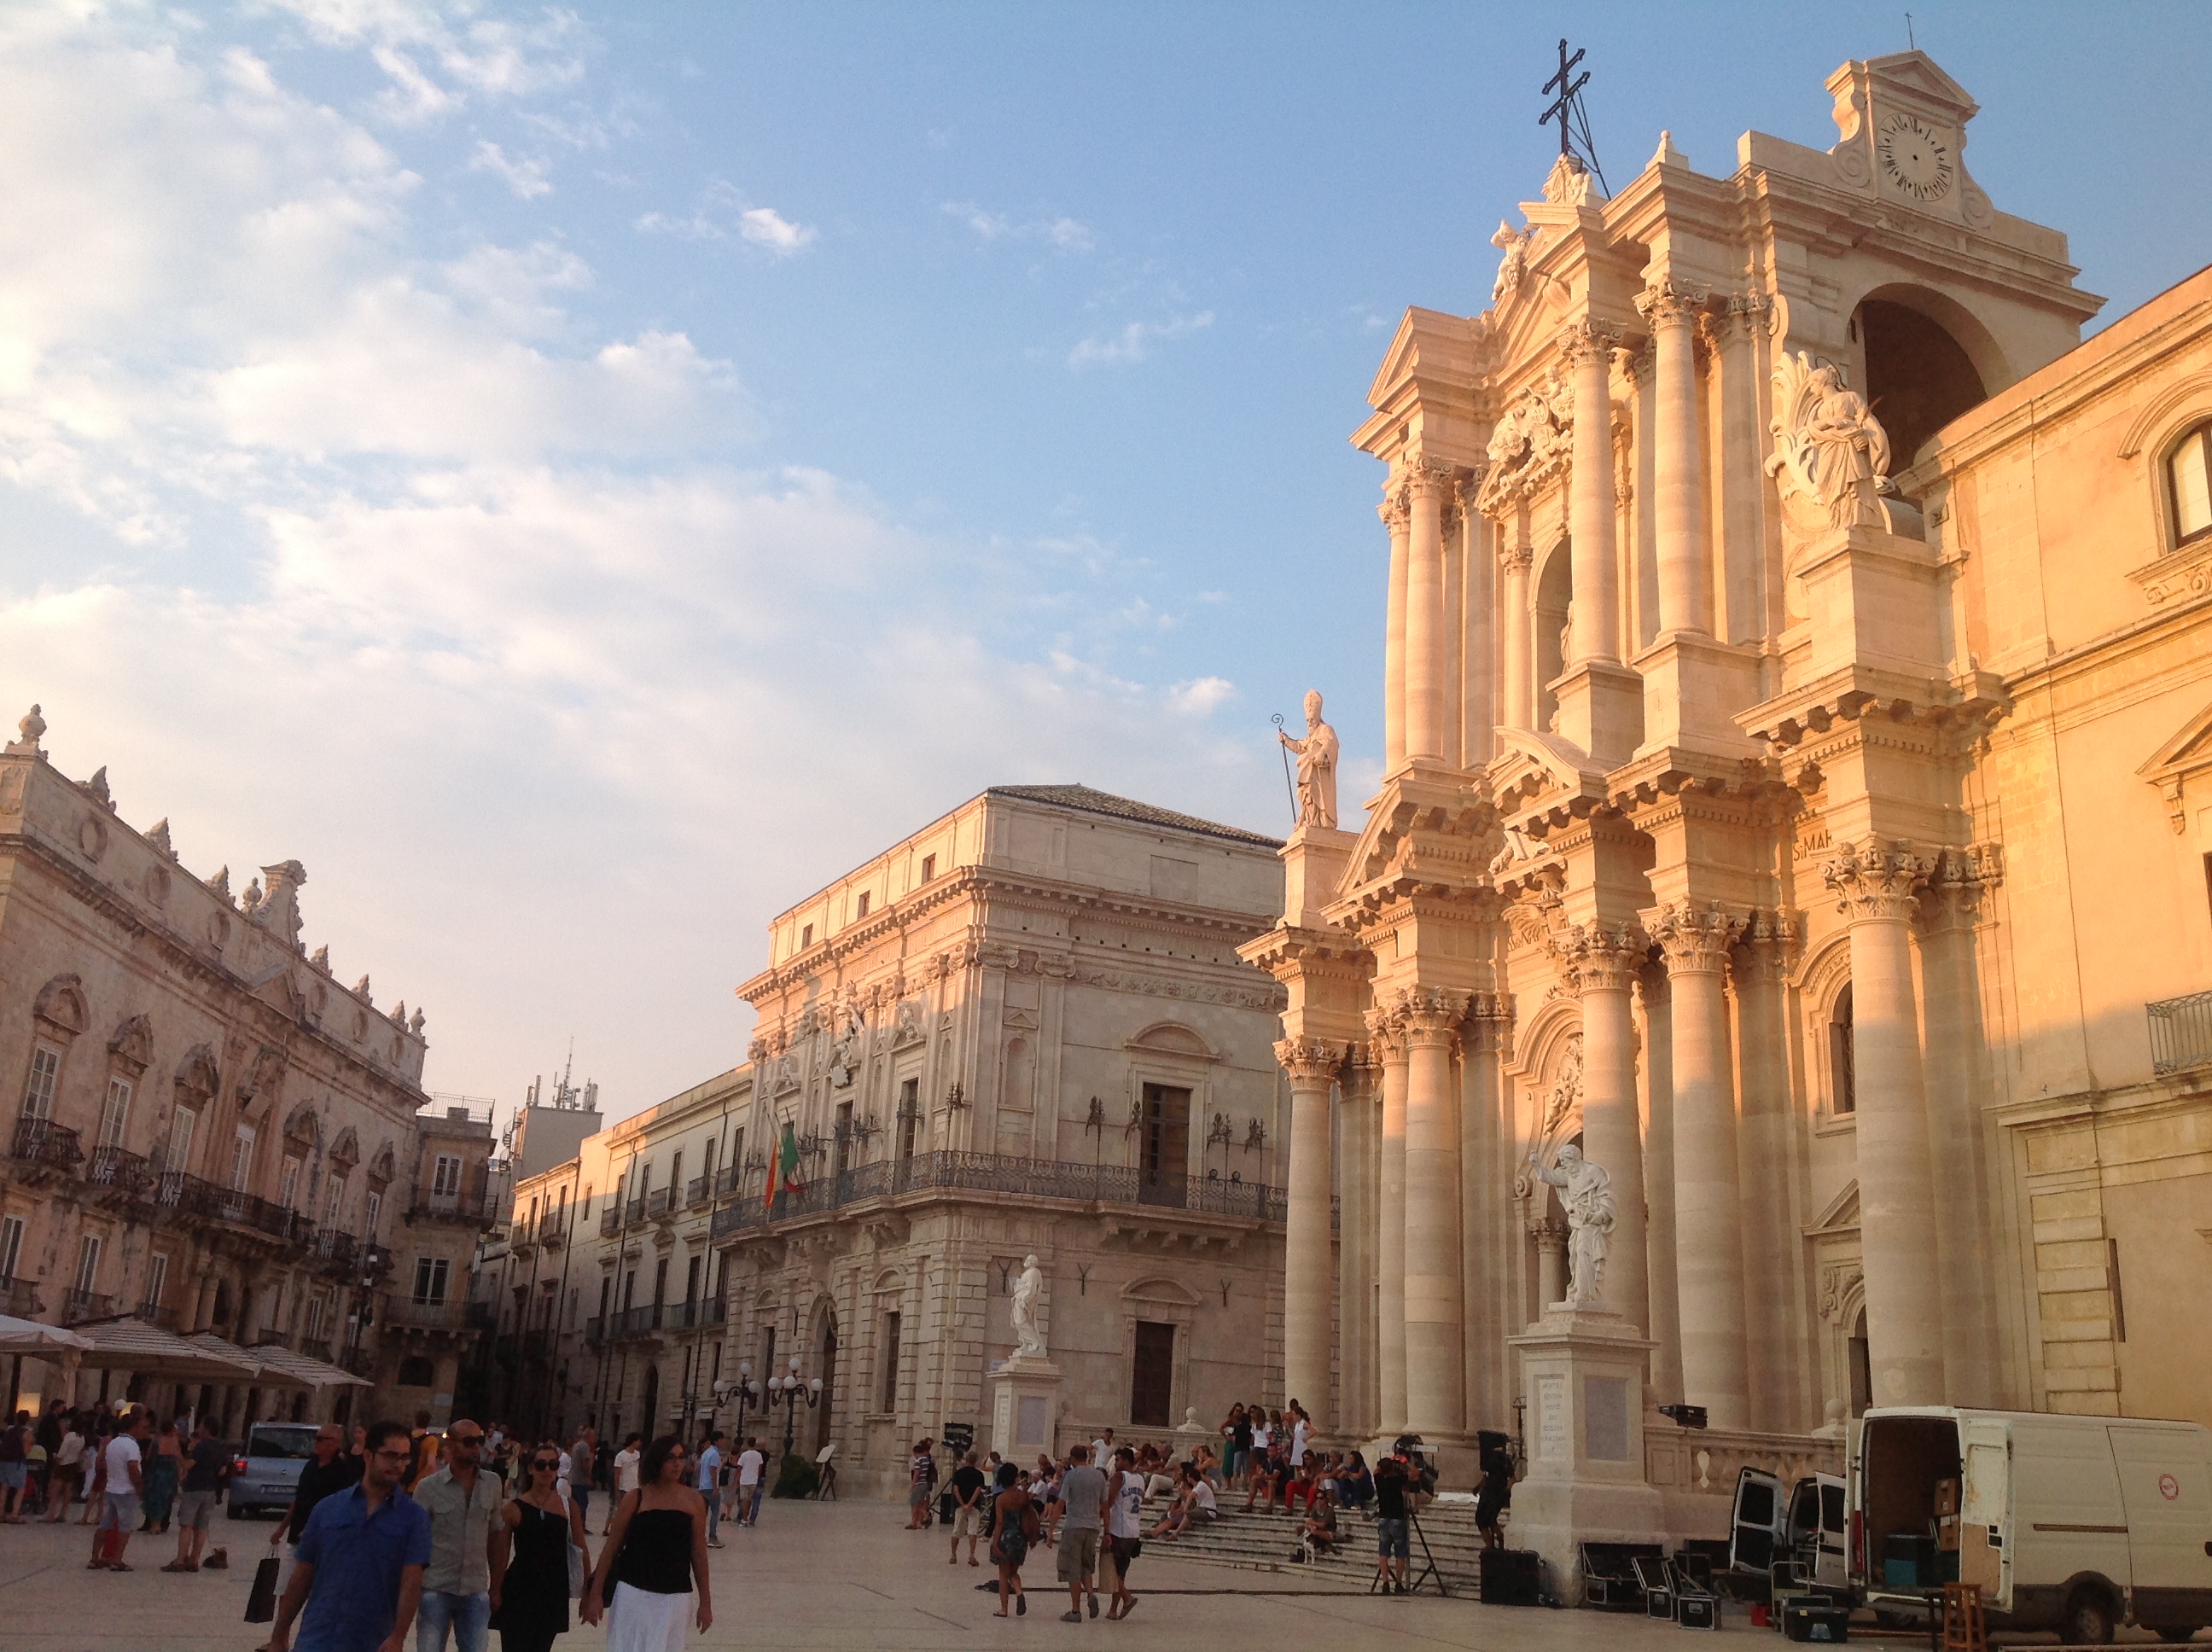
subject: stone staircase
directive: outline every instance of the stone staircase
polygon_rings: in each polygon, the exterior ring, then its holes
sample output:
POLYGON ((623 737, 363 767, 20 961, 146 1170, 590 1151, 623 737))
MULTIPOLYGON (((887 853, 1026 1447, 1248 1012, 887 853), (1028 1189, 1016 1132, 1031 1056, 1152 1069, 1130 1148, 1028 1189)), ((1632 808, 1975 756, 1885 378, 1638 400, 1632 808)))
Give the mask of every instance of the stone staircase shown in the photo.
MULTIPOLYGON (((1364 1590, 1375 1574, 1376 1543, 1372 1517, 1358 1510, 1339 1510, 1339 1552, 1310 1564, 1291 1560, 1301 1519, 1242 1512, 1226 1498, 1218 1520, 1175 1539, 1147 1545, 1147 1553, 1260 1572, 1285 1574, 1315 1584, 1364 1590)), ((1471 1501, 1432 1503, 1420 1513, 1420 1526, 1437 1569, 1455 1597, 1476 1598, 1481 1542, 1471 1501)), ((1419 1576, 1425 1563, 1420 1537, 1414 1536, 1408 1576, 1419 1576)))

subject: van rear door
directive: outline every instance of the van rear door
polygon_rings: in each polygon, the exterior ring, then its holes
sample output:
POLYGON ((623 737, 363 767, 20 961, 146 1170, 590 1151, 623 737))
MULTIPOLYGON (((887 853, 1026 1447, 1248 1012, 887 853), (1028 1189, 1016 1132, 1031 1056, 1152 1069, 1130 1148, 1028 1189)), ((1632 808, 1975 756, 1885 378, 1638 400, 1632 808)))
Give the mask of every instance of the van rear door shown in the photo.
POLYGON ((2012 1485, 2008 1425, 2002 1418, 1967 1415, 1960 1417, 1960 1451, 1963 1470, 1960 1504, 1960 1581, 1981 1585, 1985 1604, 1996 1610, 2009 1610, 2012 1601, 2014 1545, 2009 1532, 2012 1485))
POLYGON ((1842 1591, 1848 1588, 1846 1541, 1845 1482, 1838 1477, 1822 1474, 1813 1477, 1819 1500, 1818 1530, 1811 1582, 1822 1588, 1842 1591))
POLYGON ((2137 1621, 2151 1627, 2197 1627, 2211 1620, 2202 1614, 2212 1605, 2212 1488, 2211 1436, 2201 1427, 2183 1423, 2115 1423, 2108 1427, 2129 1527, 2135 1614, 2137 1621), (2169 1595, 2168 1591, 2188 1591, 2185 1596, 2169 1595))
POLYGON ((1768 1576, 1775 1559, 1789 1558, 1786 1545, 1786 1511, 1783 1485, 1778 1476, 1746 1466, 1740 1472, 1732 1514, 1729 1570, 1768 1576))

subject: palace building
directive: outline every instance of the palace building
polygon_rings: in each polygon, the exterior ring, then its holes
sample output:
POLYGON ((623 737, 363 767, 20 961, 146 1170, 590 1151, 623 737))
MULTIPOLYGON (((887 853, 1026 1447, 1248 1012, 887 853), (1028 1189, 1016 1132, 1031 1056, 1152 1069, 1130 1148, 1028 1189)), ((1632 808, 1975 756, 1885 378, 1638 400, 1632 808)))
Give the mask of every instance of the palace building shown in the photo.
POLYGON ((1012 1292, 1030 1254, 1044 1275, 1041 1311, 1060 1383, 1035 1449, 1092 1439, 1101 1429, 1165 1440, 1195 1408, 1209 1436, 1232 1402, 1279 1398, 1285 1090, 1273 1053, 1282 991, 1237 953, 1268 927, 1283 901, 1278 841, 1073 785, 994 787, 772 920, 765 968, 738 989, 759 1015, 747 1062, 584 1140, 575 1158, 517 1181, 515 1221, 488 1288, 497 1305, 493 1406, 528 1429, 597 1423, 605 1438, 708 1420, 814 1454, 830 1444, 848 1488, 902 1490, 911 1442, 963 1428, 988 1446, 994 1370, 1015 1351, 1012 1292), (793 1375, 800 1398, 763 1416, 766 1379, 793 1375))
POLYGON ((2102 301, 2077 286, 2063 234, 2005 214, 1964 164, 1974 100, 1923 52, 1844 64, 1826 81, 1838 137, 1823 149, 1753 132, 1704 170, 1669 140, 1609 199, 1571 156, 1494 238, 1504 254, 1486 309, 1406 313, 1353 440, 1387 469, 1386 774, 1358 830, 1304 825, 1288 843, 1283 920, 1243 951, 1286 987, 1284 1060, 1293 1096, 1285 1321, 1287 1382, 1339 1436, 1536 1430, 1524 1365, 1566 1285, 1562 1207, 1533 1169, 1571 1140, 1609 1175, 1615 1212, 1601 1294, 1643 1370, 1643 1399, 1705 1408, 1702 1482, 1672 1424, 1625 1419, 1622 1471, 1659 1491, 1675 1530, 1706 1529, 1740 1463, 1835 1461, 1847 1421, 1870 1405, 1925 1402, 2212 1419, 2212 1315, 2165 1311, 2212 1294, 2212 270, 2081 341, 2102 301))

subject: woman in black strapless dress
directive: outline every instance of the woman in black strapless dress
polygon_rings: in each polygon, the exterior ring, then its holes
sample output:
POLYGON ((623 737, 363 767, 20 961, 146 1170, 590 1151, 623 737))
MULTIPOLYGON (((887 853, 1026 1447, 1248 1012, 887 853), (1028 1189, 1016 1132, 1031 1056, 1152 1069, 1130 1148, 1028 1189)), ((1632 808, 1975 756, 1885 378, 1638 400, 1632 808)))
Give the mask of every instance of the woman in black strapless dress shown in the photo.
POLYGON ((686 1481, 687 1455, 679 1439, 671 1435, 654 1441, 641 1459, 639 1489, 622 1497, 605 1546, 585 1592, 580 1615, 591 1625, 609 1615, 607 1652, 684 1652, 694 1593, 697 1628, 703 1635, 713 1623, 703 1499, 686 1481))
POLYGON ((561 1497, 556 1485, 561 1461, 556 1446, 537 1446, 526 1455, 527 1477, 519 1497, 505 1504, 494 1534, 491 1558, 492 1625, 501 1632, 502 1652, 549 1652, 555 1638, 569 1630, 567 1541, 572 1539, 590 1564, 581 1512, 561 1497))

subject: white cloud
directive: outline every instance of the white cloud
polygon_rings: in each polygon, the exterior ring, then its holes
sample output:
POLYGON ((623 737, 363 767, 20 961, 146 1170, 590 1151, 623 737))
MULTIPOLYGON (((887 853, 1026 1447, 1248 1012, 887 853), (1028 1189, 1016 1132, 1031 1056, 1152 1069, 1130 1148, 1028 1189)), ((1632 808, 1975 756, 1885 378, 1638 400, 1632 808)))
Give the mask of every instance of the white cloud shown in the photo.
MULTIPOLYGON (((744 391, 672 319, 655 330, 602 328, 586 310, 612 281, 555 237, 451 250, 416 222, 417 174, 391 146, 429 141, 415 129, 385 135, 291 89, 261 60, 100 12, 0 13, 0 709, 44 702, 56 762, 77 776, 108 763, 126 820, 170 817, 185 863, 204 872, 297 855, 309 865, 308 930, 344 972, 429 1009, 434 1086, 510 1097, 570 1029, 620 1114, 740 1059, 748 1014, 729 988, 757 965, 763 919, 985 783, 1069 778, 1233 819, 1255 751, 1209 722, 1236 689, 1216 677, 1161 685, 1114 659, 1164 623, 1148 568, 1099 546, 954 541, 911 531, 836 477, 744 467, 744 391), (1039 615, 1069 631, 1042 653, 1039 615)), ((362 0, 294 5, 316 37, 414 54, 449 95, 494 96, 529 77, 485 45, 473 15, 362 0)), ((726 191, 702 203, 720 239, 744 237, 751 209, 726 191)), ((813 232, 769 213, 768 252, 813 232)))
POLYGON ((489 171, 503 179, 519 199, 532 199, 551 192, 553 186, 546 174, 545 162, 533 158, 510 159, 498 143, 481 139, 476 145, 469 164, 470 170, 489 171))
POLYGON ((379 112, 398 125, 420 125, 460 108, 471 93, 495 99, 522 98, 573 86, 581 78, 598 41, 573 11, 548 6, 526 21, 483 15, 483 8, 464 0, 436 4, 430 0, 262 0, 270 9, 297 15, 314 38, 334 46, 366 48, 391 82, 376 100, 379 112))
POLYGON ((1174 317, 1164 322, 1132 321, 1115 333, 1094 336, 1079 342, 1070 352, 1066 361, 1071 368, 1133 363, 1146 359, 1154 343, 1182 337, 1212 326, 1214 317, 1211 311, 1194 315, 1174 317))
POLYGON ((991 212, 973 202, 943 202, 941 210, 965 225, 986 243, 1004 240, 1042 240, 1064 252, 1085 252, 1093 249, 1096 241, 1091 229, 1076 219, 1066 216, 1019 222, 1002 214, 991 212))
POLYGON ((815 228, 791 223, 771 208, 757 208, 744 211, 740 216, 741 234, 746 241, 767 247, 781 256, 799 252, 816 238, 815 228))
POLYGON ((814 227, 790 222, 772 208, 746 208, 738 191, 726 182, 716 179, 703 191, 699 203, 688 217, 672 217, 657 211, 647 211, 634 222, 640 232, 672 234, 682 239, 705 241, 726 241, 737 237, 781 258, 799 252, 817 238, 814 227))

